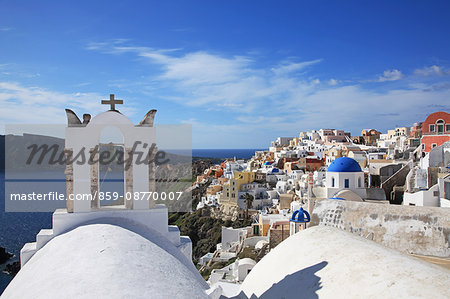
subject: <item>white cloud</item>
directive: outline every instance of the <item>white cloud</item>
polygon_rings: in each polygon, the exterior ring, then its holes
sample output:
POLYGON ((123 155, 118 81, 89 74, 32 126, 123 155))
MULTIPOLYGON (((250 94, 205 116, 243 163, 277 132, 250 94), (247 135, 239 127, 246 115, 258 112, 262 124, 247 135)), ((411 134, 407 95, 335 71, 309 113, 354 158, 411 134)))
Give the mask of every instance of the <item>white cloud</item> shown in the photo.
POLYGON ((98 43, 88 47, 98 51, 111 54, 133 53, 149 62, 160 66, 160 73, 151 80, 157 81, 159 91, 164 90, 165 98, 189 106, 206 107, 211 110, 221 110, 225 109, 248 113, 256 110, 262 105, 275 101, 281 101, 285 93, 293 89, 310 89, 320 83, 319 79, 311 80, 290 78, 289 74, 302 70, 311 65, 319 63, 321 59, 302 62, 281 63, 276 67, 268 69, 255 67, 255 59, 247 56, 234 56, 228 57, 203 51, 189 52, 181 54, 180 49, 157 49, 145 47, 98 43))
POLYGON ((80 82, 82 83, 74 84, 74 86, 79 87, 81 87, 91 85, 91 82, 80 82))
MULTIPOLYGON (((450 89, 443 82, 435 82, 431 85, 411 79, 402 87, 401 82, 387 91, 380 92, 371 84, 350 83, 336 78, 321 81, 317 76, 304 73, 322 60, 320 59, 302 62, 276 63, 272 67, 259 63, 258 55, 228 56, 202 51, 188 52, 177 49, 157 49, 127 45, 127 40, 115 40, 114 42, 89 44, 88 49, 116 55, 127 53, 139 58, 139 62, 149 66, 149 75, 139 79, 129 78, 112 82, 120 90, 130 89, 142 91, 156 100, 160 99, 172 101, 184 106, 195 107, 199 117, 180 122, 193 124, 195 145, 206 147, 248 147, 267 142, 278 135, 297 136, 299 131, 327 127, 358 131, 362 128, 369 127, 385 130, 398 124, 409 125, 417 121, 423 121, 426 115, 438 109, 433 104, 447 103, 450 96, 450 89), (212 113, 211 117, 201 117, 203 113, 212 113), (209 123, 206 119, 216 119, 209 123)), ((0 81, 0 117, 4 123, 66 123, 64 108, 71 108, 81 117, 84 112, 94 114, 106 110, 99 102, 108 96, 95 93, 65 93, 16 83, 0 81)), ((398 69, 386 70, 376 81, 392 81, 401 79, 403 75, 398 69)), ((136 114, 137 109, 128 101, 122 110, 127 115, 136 114)), ((434 68, 429 70, 437 74, 439 69, 434 68)), ((178 114, 175 119, 183 119, 178 114)))
POLYGON ((183 124, 199 125, 201 123, 197 120, 199 119, 194 118, 190 118, 188 119, 179 121, 183 124))
MULTIPOLYGON (((5 64, 0 64, 0 75, 4 75, 8 77, 9 79, 12 75, 13 76, 17 78, 36 78, 41 76, 40 73, 35 72, 25 68, 23 66, 13 63, 3 63, 5 64)), ((2 80, 1 78, 0 81, 2 80)))
POLYGON ((450 71, 446 70, 445 71, 442 67, 435 65, 431 65, 433 66, 425 67, 420 69, 416 69, 414 72, 414 74, 418 75, 427 76, 441 76, 450 75, 450 71))
POLYGON ((236 108, 244 106, 242 105, 244 104, 234 103, 218 103, 220 104, 216 104, 220 107, 225 107, 236 108))
MULTIPOLYGON (((226 132, 229 136, 240 134, 247 136, 232 139, 241 147, 254 144, 264 131, 266 135, 275 134, 296 136, 300 130, 316 129, 332 127, 358 131, 365 127, 372 127, 385 130, 398 124, 409 125, 417 121, 423 121, 427 114, 435 111, 431 104, 447 102, 450 95, 450 90, 445 88, 433 88, 424 83, 408 81, 389 90, 377 91, 377 87, 331 78, 322 85, 319 78, 302 73, 310 66, 319 63, 321 59, 302 62, 280 63, 273 67, 261 67, 258 54, 243 56, 226 56, 203 51, 189 52, 176 49, 165 50, 141 47, 122 45, 109 47, 109 54, 132 53, 161 68, 147 83, 152 95, 184 105, 198 108, 200 113, 215 113, 214 110, 232 112, 220 120, 220 124, 194 120, 194 138, 204 138, 205 145, 219 132, 226 132)), ((360 82, 381 82, 401 80, 404 76, 399 69, 386 70, 377 80, 368 80, 360 82)), ((155 70, 153 65, 151 71, 155 70)))
POLYGON ((328 84, 333 86, 339 84, 339 81, 335 79, 331 78, 328 82, 328 84))
POLYGON ((309 66, 316 64, 322 61, 322 59, 318 59, 314 60, 301 62, 294 63, 296 62, 286 63, 272 69, 273 72, 277 75, 286 75, 291 73, 294 72, 302 70, 309 66))
POLYGON ((248 116, 243 116, 237 117, 237 120, 244 123, 257 124, 264 124, 268 125, 270 124, 272 125, 278 123, 283 123, 287 121, 286 117, 278 116, 251 116, 253 117, 246 115, 248 116))
POLYGON ((394 81, 402 79, 404 76, 401 71, 397 70, 398 69, 394 69, 392 70, 388 70, 384 71, 382 76, 379 77, 377 81, 380 82, 390 81, 394 81))
POLYGON ((91 42, 87 44, 86 49, 89 50, 102 50, 102 52, 108 52, 113 48, 119 47, 121 45, 129 41, 130 40, 126 39, 119 38, 117 39, 113 39, 107 42, 91 42))
MULTIPOLYGON (((57 123, 66 124, 65 108, 73 109, 81 120, 83 113, 89 113, 93 115, 106 110, 100 103, 101 99, 108 98, 95 93, 78 93, 68 94, 37 87, 26 87, 18 83, 12 82, 0 82, 0 105, 2 108, 0 111, 0 117, 3 123, 40 123, 44 124, 57 123)), ((119 110, 130 114, 134 114, 136 110, 129 106, 119 110)))
POLYGON ((169 60, 167 58, 163 61, 166 71, 160 78, 182 81, 185 84, 189 85, 212 84, 221 84, 238 80, 241 78, 249 64, 250 60, 244 57, 239 57, 225 58, 203 52, 197 52, 193 53, 190 53, 180 58, 173 58, 169 60))

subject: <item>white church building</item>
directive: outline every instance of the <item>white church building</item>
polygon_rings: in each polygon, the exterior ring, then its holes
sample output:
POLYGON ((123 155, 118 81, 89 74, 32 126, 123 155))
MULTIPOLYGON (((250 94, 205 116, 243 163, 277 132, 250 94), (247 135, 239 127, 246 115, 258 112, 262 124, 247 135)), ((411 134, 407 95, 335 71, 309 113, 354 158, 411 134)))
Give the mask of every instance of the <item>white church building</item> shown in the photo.
POLYGON ((330 198, 336 196, 339 191, 344 190, 350 190, 362 197, 365 197, 364 174, 358 162, 351 158, 346 157, 342 157, 335 160, 330 164, 326 173, 326 184, 328 196, 330 198))
POLYGON ((319 198, 331 198, 344 200, 359 201, 374 200, 381 201, 385 201, 386 198, 383 189, 377 188, 367 188, 365 185, 364 173, 356 160, 348 157, 340 157, 332 162, 328 168, 325 177, 325 187, 314 187, 313 190, 314 195, 319 198))

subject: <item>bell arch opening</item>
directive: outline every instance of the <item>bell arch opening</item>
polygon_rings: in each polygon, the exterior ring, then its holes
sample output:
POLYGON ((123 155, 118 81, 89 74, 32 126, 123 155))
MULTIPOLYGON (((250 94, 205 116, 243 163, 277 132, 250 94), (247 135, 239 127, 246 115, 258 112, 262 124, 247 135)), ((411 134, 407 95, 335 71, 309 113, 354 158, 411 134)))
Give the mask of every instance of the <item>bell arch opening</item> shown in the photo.
POLYGON ((107 126, 101 132, 98 147, 98 202, 97 207, 100 208, 125 208, 125 159, 124 136, 119 128, 111 126, 107 126))

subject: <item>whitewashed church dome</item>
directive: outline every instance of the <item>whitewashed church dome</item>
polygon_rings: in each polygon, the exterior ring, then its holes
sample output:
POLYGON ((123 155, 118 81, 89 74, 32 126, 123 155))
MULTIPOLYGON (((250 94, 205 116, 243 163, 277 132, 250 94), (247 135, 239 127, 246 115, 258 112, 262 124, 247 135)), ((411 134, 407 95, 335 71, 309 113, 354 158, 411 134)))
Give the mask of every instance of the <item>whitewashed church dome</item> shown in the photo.
POLYGON ((327 171, 330 172, 362 172, 361 168, 358 162, 355 160, 351 158, 347 157, 340 157, 332 162, 329 166, 327 171))
POLYGON ((251 271, 244 281, 241 288, 247 298, 314 298, 450 298, 450 291, 448 284, 450 277, 450 272, 446 269, 412 257, 350 233, 329 226, 314 226, 289 237, 266 255, 251 271))
POLYGON ((187 258, 174 255, 177 250, 172 244, 156 233, 145 238, 138 234, 118 226, 107 224, 94 224, 79 227, 53 239, 34 255, 32 259, 24 266, 2 294, 2 298, 135 298, 208 298, 205 292, 208 286, 195 267, 187 258))
POLYGON ((94 117, 90 122, 89 124, 96 125, 102 125, 106 124, 111 125, 111 124, 124 125, 133 125, 132 121, 129 118, 117 111, 111 111, 111 110, 99 114, 94 117))

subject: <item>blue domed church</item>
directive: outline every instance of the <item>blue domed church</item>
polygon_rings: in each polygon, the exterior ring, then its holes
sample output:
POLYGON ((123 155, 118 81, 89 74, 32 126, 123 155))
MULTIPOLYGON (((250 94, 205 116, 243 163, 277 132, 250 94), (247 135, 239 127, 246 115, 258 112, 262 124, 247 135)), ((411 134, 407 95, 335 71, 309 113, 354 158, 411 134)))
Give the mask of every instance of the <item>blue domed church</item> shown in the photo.
POLYGON ((364 174, 358 162, 351 158, 346 157, 342 157, 333 161, 328 168, 326 175, 326 180, 327 194, 328 198, 336 197, 336 195, 342 191, 348 190, 352 191, 361 197, 364 198, 366 194, 366 189, 364 183, 364 174))

